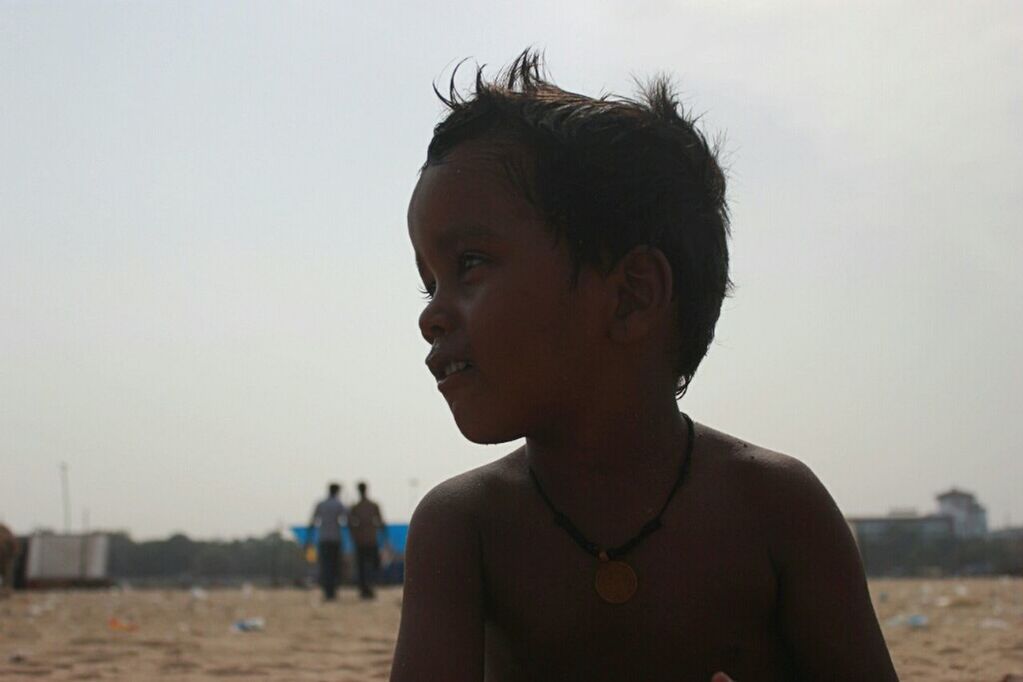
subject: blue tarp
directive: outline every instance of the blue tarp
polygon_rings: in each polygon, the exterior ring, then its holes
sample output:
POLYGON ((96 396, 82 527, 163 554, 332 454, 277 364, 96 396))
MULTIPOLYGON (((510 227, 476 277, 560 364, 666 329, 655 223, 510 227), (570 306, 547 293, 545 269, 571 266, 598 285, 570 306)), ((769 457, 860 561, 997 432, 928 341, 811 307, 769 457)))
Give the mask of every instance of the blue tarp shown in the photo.
MULTIPOLYGON (((404 554, 408 530, 408 524, 387 524, 387 541, 394 551, 400 554, 404 554)), ((306 544, 308 530, 308 526, 292 526, 291 531, 296 541, 301 545, 306 544)), ((342 527, 342 544, 344 552, 351 552, 353 548, 348 528, 342 527)), ((317 540, 317 529, 313 527, 313 534, 310 541, 315 544, 317 540)), ((386 542, 382 531, 379 540, 379 544, 383 547, 386 542)))

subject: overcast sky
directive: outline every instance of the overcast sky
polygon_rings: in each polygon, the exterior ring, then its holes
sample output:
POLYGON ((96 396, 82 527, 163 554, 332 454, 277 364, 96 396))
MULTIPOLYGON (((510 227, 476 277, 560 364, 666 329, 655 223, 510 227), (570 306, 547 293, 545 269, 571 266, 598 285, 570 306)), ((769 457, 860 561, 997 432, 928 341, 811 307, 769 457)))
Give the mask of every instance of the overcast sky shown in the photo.
POLYGON ((529 45, 546 49, 550 73, 561 86, 588 94, 633 92, 632 78, 671 72, 710 134, 726 133, 733 225, 734 297, 726 301, 715 342, 682 406, 696 420, 808 462, 847 514, 885 513, 892 507, 934 508, 933 495, 953 485, 977 493, 994 526, 1023 522, 1023 452, 1018 434, 1023 355, 1023 189, 1023 2, 737 3, 528 1, 479 3, 0 2, 0 518, 21 532, 62 526, 59 464, 69 463, 74 529, 87 509, 92 528, 128 529, 138 539, 182 531, 197 537, 235 537, 304 522, 328 479, 340 479, 348 496, 364 477, 391 520, 407 520, 411 505, 430 485, 509 451, 514 445, 473 447, 460 436, 423 363, 427 350, 415 323, 422 302, 404 221, 408 198, 440 107, 431 89, 464 56, 499 67, 529 45))

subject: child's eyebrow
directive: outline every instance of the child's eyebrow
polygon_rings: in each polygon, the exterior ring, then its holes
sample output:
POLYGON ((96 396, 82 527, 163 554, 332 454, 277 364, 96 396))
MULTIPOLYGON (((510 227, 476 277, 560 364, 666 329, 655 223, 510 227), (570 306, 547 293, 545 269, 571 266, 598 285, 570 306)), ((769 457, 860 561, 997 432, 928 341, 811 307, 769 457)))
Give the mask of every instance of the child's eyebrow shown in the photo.
MULTIPOLYGON (((480 239, 491 241, 500 237, 499 231, 485 225, 470 224, 468 225, 450 225, 445 227, 434 242, 434 247, 439 251, 446 251, 464 239, 480 239)), ((416 251, 415 262, 419 263, 419 255, 416 251)))
MULTIPOLYGON (((496 241, 500 236, 499 231, 487 226, 476 224, 467 224, 465 225, 454 225, 445 227, 436 241, 436 250, 441 251, 446 251, 457 245, 459 241, 467 239, 474 239, 488 241, 496 241)), ((421 275, 424 271, 425 263, 419 251, 415 249, 415 263, 421 275)))
POLYGON ((467 224, 463 225, 454 225, 446 227, 437 241, 439 248, 449 248, 460 240, 467 238, 493 240, 500 236, 499 232, 493 228, 487 226, 476 224, 467 224))

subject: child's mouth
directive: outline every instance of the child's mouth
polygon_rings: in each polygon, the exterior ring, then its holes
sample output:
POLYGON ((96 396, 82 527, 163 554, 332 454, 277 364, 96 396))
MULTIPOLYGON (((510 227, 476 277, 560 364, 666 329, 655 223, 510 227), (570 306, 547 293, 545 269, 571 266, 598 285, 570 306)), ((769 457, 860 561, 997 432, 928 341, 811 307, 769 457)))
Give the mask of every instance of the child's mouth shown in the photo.
POLYGON ((426 363, 437 382, 438 388, 447 383, 451 379, 463 374, 467 370, 474 369, 474 365, 466 359, 453 359, 460 355, 464 357, 464 353, 459 352, 451 353, 435 347, 426 359, 426 363))
POLYGON ((460 372, 471 367, 471 364, 465 361, 453 361, 444 366, 438 379, 441 382, 453 374, 460 372))

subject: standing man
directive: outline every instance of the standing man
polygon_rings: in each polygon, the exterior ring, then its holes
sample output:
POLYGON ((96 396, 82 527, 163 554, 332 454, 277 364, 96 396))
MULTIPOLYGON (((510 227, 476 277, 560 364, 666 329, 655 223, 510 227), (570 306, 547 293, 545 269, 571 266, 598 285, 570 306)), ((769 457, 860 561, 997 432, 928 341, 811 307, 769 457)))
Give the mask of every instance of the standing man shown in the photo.
POLYGON ((318 526, 318 554, 320 574, 320 582, 326 602, 336 600, 336 591, 339 579, 341 540, 341 527, 348 512, 339 498, 341 486, 336 483, 330 483, 328 489, 328 497, 315 506, 308 528, 306 546, 310 546, 314 526, 318 526))
POLYGON ((379 565, 378 535, 382 528, 386 535, 386 528, 378 505, 367 497, 367 483, 359 482, 357 486, 360 498, 358 503, 354 505, 349 515, 349 526, 356 549, 356 563, 361 599, 374 599, 373 585, 379 565))

